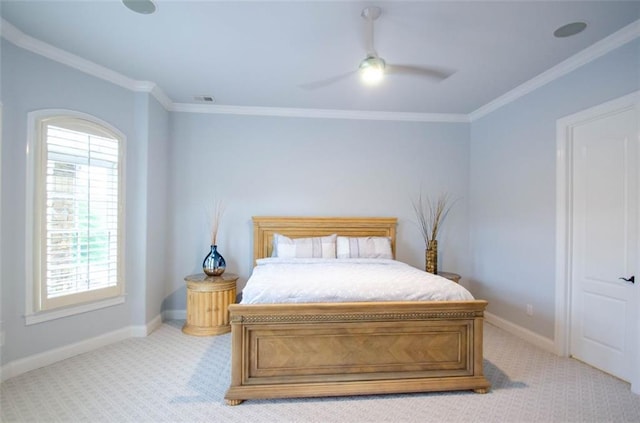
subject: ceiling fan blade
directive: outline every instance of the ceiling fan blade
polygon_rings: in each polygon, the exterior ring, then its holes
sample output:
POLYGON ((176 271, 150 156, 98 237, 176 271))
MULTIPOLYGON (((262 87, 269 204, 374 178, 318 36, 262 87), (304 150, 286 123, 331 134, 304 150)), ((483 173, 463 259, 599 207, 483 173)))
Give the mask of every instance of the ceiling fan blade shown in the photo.
POLYGON ((298 85, 301 88, 309 90, 312 90, 325 87, 332 84, 336 83, 353 75, 358 72, 357 70, 353 70, 348 72, 337 75, 324 79, 298 85))
POLYGON ((386 69, 386 73, 391 74, 400 74, 420 76, 442 81, 453 75, 455 71, 449 69, 434 67, 423 67, 407 65, 387 65, 386 69))

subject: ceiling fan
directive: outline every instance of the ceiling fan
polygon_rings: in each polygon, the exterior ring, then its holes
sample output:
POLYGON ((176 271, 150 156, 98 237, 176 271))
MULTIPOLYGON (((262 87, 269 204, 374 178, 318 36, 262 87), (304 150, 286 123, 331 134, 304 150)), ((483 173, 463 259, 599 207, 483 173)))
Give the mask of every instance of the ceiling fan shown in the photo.
POLYGON ((441 68, 406 65, 389 64, 382 58, 378 54, 374 47, 374 21, 381 17, 382 11, 380 7, 371 6, 363 9, 361 15, 367 24, 367 52, 366 56, 359 64, 358 69, 354 70, 321 80, 300 85, 300 87, 307 89, 315 89, 324 87, 333 84, 354 74, 359 73, 362 81, 367 84, 374 85, 380 83, 386 74, 403 74, 414 75, 428 78, 439 81, 446 79, 454 73, 453 71, 441 68))

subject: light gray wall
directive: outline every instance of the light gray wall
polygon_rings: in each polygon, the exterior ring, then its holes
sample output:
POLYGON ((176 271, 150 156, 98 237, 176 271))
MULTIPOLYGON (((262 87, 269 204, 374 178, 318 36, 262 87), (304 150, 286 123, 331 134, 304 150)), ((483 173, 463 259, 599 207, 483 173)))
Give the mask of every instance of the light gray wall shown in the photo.
POLYGON ((163 307, 169 310, 185 310, 184 275, 201 272, 201 262, 208 251, 210 211, 215 197, 227 206, 219 233, 219 250, 227 262, 227 270, 240 274, 240 287, 244 286, 252 268, 252 215, 351 216, 395 216, 399 217, 397 258, 424 269, 424 244, 416 225, 411 202, 420 192, 436 194, 444 190, 459 199, 444 225, 440 244, 441 268, 466 274, 468 243, 468 177, 469 125, 462 123, 413 123, 244 116, 174 113, 172 117, 170 224, 172 231, 170 242, 169 296, 163 307))
POLYGON ((168 172, 170 137, 169 130, 170 114, 164 107, 153 98, 147 97, 149 104, 148 112, 149 124, 147 159, 147 202, 146 223, 147 227, 146 256, 146 323, 159 315, 166 291, 167 252, 169 248, 167 241, 169 232, 168 219, 168 189, 169 185, 168 172))
MULTIPOLYGON (((146 296, 158 297, 160 289, 153 288, 153 294, 145 287, 146 225, 151 225, 154 230, 163 225, 163 213, 157 214, 148 222, 144 214, 147 204, 143 203, 150 198, 154 206, 164 201, 163 195, 156 192, 146 195, 148 141, 135 123, 143 117, 145 98, 136 101, 136 96, 148 97, 148 94, 135 94, 127 90, 26 51, 2 40, 1 49, 1 76, 3 112, 2 163, 2 270, 2 306, 1 314, 6 336, 2 357, 2 363, 74 343, 134 324, 141 324, 145 322, 146 296), (127 136, 126 191, 126 272, 127 296, 124 304, 25 327, 25 238, 25 192, 27 124, 27 112, 51 108, 64 108, 88 113, 112 124, 127 136)), ((161 166, 159 163, 149 174, 163 180, 161 166)), ((155 111, 151 126, 168 119, 155 111)), ((162 139, 168 130, 161 130, 158 139, 162 139)), ((164 141, 156 143, 154 139, 150 144, 161 146, 164 141)))
POLYGON ((2 169, 2 203, 13 205, 2 214, 2 271, 2 319, 6 335, 3 363, 89 338, 123 327, 143 324, 156 317, 161 308, 185 310, 183 276, 198 272, 209 242, 209 213, 214 197, 222 200, 227 207, 220 233, 220 249, 225 253, 230 271, 241 273, 241 287, 251 271, 251 216, 263 214, 396 216, 400 217, 398 258, 422 268, 424 264, 424 247, 415 223, 410 201, 422 190, 427 193, 446 191, 458 200, 441 235, 441 267, 466 274, 469 126, 465 124, 431 124, 254 117, 169 113, 146 94, 134 93, 2 42, 2 77, 4 113, 2 169), (127 137, 126 188, 126 264, 127 302, 123 305, 30 326, 24 326, 25 231, 26 117, 29 111, 45 108, 66 108, 92 114, 118 127, 127 137))
POLYGON ((470 174, 470 236, 473 280, 469 283, 475 296, 489 300, 488 310, 502 318, 549 338, 554 338, 555 300, 556 149, 556 120, 562 117, 640 89, 640 40, 636 40, 552 82, 484 117, 471 123, 470 174), (532 304, 534 311, 532 318, 526 315, 526 304, 532 304))
POLYGON ((555 243, 555 122, 558 118, 640 88, 640 41, 634 42, 472 123, 413 123, 169 113, 147 94, 137 94, 25 51, 2 40, 0 64, 3 108, 2 167, 2 222, 1 317, 6 335, 2 363, 87 339, 123 327, 147 323, 162 310, 185 310, 184 276, 198 271, 209 244, 209 218, 214 198, 227 205, 218 240, 229 270, 240 274, 242 288, 252 269, 252 215, 398 216, 398 259, 420 268, 424 267, 424 247, 410 202, 421 192, 433 194, 445 191, 458 200, 444 226, 440 241, 440 268, 458 272, 476 297, 490 300, 490 312, 549 338, 553 337, 555 243), (30 326, 24 326, 26 123, 27 112, 45 108, 66 108, 89 113, 113 124, 127 135, 127 302, 123 305, 30 326), (525 316, 525 304, 533 304, 534 317, 525 316))
POLYGON ((126 213, 125 234, 126 243, 125 250, 125 256, 130 259, 126 261, 126 296, 136 299, 137 306, 130 308, 130 322, 140 325, 145 323, 146 312, 145 305, 147 290, 146 246, 148 230, 147 222, 148 194, 146 190, 148 174, 148 156, 149 120, 148 116, 149 102, 146 93, 134 93, 133 98, 134 128, 133 139, 127 144, 125 186, 127 202, 125 206, 126 213), (134 208, 129 206, 130 191, 136 195, 134 208))

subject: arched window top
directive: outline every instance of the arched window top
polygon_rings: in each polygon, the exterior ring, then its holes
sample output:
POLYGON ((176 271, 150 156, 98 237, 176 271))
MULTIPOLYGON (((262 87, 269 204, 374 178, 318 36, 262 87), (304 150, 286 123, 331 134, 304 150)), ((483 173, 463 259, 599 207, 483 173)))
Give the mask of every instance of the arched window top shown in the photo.
POLYGON ((73 130, 90 133, 97 136, 111 137, 117 139, 123 143, 126 139, 124 133, 110 123, 90 114, 73 110, 63 109, 44 109, 29 113, 29 129, 37 128, 38 125, 47 124, 55 124, 73 130))

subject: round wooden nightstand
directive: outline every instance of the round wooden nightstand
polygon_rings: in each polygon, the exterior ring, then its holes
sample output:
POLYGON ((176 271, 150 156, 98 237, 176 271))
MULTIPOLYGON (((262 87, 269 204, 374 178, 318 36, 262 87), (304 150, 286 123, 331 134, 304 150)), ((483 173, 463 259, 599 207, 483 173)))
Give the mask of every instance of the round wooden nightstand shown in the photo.
POLYGON ((438 275, 446 278, 454 282, 459 283, 460 279, 461 279, 461 275, 455 273, 440 271, 442 272, 438 272, 438 275))
POLYGON ((236 283, 239 275, 226 272, 219 276, 208 276, 204 274, 189 275, 184 278, 187 285, 187 312, 186 321, 182 329, 185 334, 200 336, 216 335, 229 332, 231 329, 229 320, 228 305, 235 303, 236 295, 236 283))

